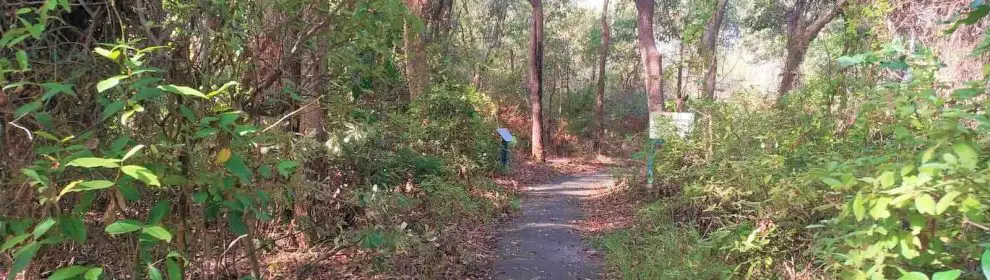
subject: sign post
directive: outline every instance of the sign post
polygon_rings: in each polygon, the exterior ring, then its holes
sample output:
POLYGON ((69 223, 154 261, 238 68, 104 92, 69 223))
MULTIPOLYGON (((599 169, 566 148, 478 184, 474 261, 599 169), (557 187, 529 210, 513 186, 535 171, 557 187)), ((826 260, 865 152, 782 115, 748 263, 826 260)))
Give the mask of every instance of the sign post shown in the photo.
POLYGON ((499 154, 499 162, 502 167, 507 169, 508 165, 509 149, 508 144, 513 141, 513 137, 507 128, 498 128, 497 131, 501 139, 501 144, 499 154))

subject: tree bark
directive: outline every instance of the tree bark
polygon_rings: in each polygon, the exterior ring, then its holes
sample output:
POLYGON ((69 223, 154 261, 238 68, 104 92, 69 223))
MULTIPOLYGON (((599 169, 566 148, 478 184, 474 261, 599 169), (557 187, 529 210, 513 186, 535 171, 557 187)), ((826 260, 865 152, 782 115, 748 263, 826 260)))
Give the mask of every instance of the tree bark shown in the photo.
POLYGON ((831 8, 810 19, 805 19, 804 15, 807 8, 807 0, 798 0, 790 10, 787 20, 788 28, 787 32, 786 49, 787 53, 782 71, 782 75, 776 98, 776 104, 779 105, 785 95, 791 91, 796 84, 798 72, 810 44, 816 37, 822 28, 830 22, 839 14, 847 0, 840 0, 831 8))
POLYGON ((705 64, 706 70, 703 83, 702 96, 710 100, 715 98, 717 68, 717 50, 716 45, 720 30, 724 20, 724 15, 727 5, 728 0, 719 0, 715 10, 712 16, 709 20, 702 38, 701 52, 705 64))
POLYGON ((683 36, 679 45, 679 58, 680 60, 677 67, 676 93, 677 100, 676 101, 676 112, 683 112, 685 104, 687 100, 687 96, 683 92, 683 83, 684 57, 684 42, 683 36))
MULTIPOLYGON (((407 19, 404 27, 403 42, 406 55, 405 76, 408 88, 410 100, 414 99, 422 93, 427 85, 429 76, 428 71, 425 50, 425 43, 422 30, 416 30, 413 24, 407 19)), ((427 0, 404 0, 406 7, 412 15, 423 21, 427 20, 424 16, 427 5, 427 0)))
MULTIPOLYGON (((304 49, 299 63, 300 73, 298 82, 302 90, 301 94, 306 100, 298 104, 299 109, 297 133, 321 143, 326 141, 328 136, 325 130, 325 120, 326 112, 320 101, 323 89, 326 72, 326 43, 317 40, 310 48, 304 49)), ((317 237, 309 213, 310 206, 307 198, 298 192, 293 201, 293 218, 291 222, 295 230, 300 231, 296 236, 296 241, 299 246, 305 248, 309 247, 311 242, 317 237)), ((304 163, 307 169, 315 171, 307 179, 315 182, 319 181, 325 177, 327 169, 320 156, 304 163)), ((313 12, 304 12, 303 16, 310 21, 317 21, 321 16, 313 12)), ((309 7, 306 11, 316 11, 316 7, 309 7)))
POLYGON ((605 73, 607 59, 609 51, 611 36, 610 28, 607 17, 608 13, 609 0, 603 0, 603 7, 601 20, 602 36, 602 42, 599 51, 598 75, 597 88, 595 102, 595 112, 597 123, 595 134, 595 149, 597 154, 601 155, 603 151, 605 122, 604 113, 604 95, 606 82, 605 73))
POLYGON ((662 64, 662 58, 656 46, 655 40, 653 36, 653 17, 655 4, 654 0, 635 0, 638 16, 637 24, 638 28, 638 38, 642 62, 644 69, 644 83, 648 99, 649 121, 651 128, 663 110, 664 98, 661 83, 662 72, 661 68, 662 64))
POLYGON ((541 2, 543 0, 529 0, 532 7, 532 15, 530 35, 529 54, 530 62, 528 83, 531 100, 531 119, 532 123, 531 140, 531 152, 534 160, 540 162, 544 161, 544 149, 542 136, 543 128, 542 100, 543 70, 543 12, 541 2))

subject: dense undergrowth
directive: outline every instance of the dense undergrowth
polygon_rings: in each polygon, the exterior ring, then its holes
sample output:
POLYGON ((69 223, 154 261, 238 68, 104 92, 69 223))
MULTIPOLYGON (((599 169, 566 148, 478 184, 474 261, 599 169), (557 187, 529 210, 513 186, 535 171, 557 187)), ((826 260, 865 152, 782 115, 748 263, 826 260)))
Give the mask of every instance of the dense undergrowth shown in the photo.
POLYGON ((657 155, 657 183, 641 189, 659 199, 638 211, 638 226, 599 237, 595 243, 607 250, 609 263, 623 278, 652 279, 878 279, 982 279, 990 274, 990 154, 990 102, 985 93, 986 78, 954 87, 935 79, 940 64, 930 51, 920 47, 913 51, 895 41, 876 51, 838 58, 838 65, 876 75, 867 75, 846 93, 838 92, 832 77, 813 78, 776 107, 751 94, 737 92, 726 102, 692 104, 699 119, 690 140, 679 140, 673 134, 657 155))
MULTIPOLYGON (((515 194, 491 181, 496 168, 495 105, 486 94, 455 82, 436 82, 429 90, 401 106, 364 101, 357 96, 378 91, 398 91, 389 82, 401 81, 389 57, 353 45, 362 56, 380 55, 386 58, 365 64, 345 79, 375 77, 378 84, 360 81, 352 87, 308 88, 301 77, 279 79, 284 99, 268 98, 260 105, 245 101, 265 90, 238 81, 246 63, 222 62, 222 55, 236 56, 236 46, 223 45, 214 50, 217 61, 184 62, 181 52, 189 48, 181 41, 155 47, 140 39, 95 45, 93 49, 59 48, 37 50, 58 32, 58 17, 73 11, 67 1, 49 1, 17 10, 18 23, 0 36, 0 76, 6 105, 16 108, 4 122, 2 137, 4 160, 0 165, 2 207, 0 211, 0 274, 9 279, 133 279, 352 278, 373 275, 436 278, 458 278, 478 272, 488 261, 478 256, 480 248, 462 245, 507 209, 515 194), (312 254, 307 262, 284 261, 292 254, 312 254), (316 131, 303 129, 314 119, 319 120, 316 131), (264 113, 281 107, 279 116, 264 113)), ((355 24, 376 23, 382 30, 365 28, 363 32, 394 31, 393 18, 363 16, 358 9, 346 18, 355 24)), ((361 2, 361 9, 394 9, 396 19, 405 14, 396 2, 361 2)), ((362 44, 387 46, 395 36, 362 44)), ((332 57, 350 61, 349 52, 332 57)))

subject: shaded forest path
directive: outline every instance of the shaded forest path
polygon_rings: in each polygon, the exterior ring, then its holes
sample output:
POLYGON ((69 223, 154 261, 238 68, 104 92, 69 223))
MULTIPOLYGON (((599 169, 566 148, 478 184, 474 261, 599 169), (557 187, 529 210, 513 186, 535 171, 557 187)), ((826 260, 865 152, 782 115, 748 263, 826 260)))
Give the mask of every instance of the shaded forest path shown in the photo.
POLYGON ((561 176, 550 183, 526 187, 526 196, 522 200, 520 216, 515 218, 508 227, 503 228, 500 232, 496 250, 498 255, 492 276, 495 279, 599 279, 602 272, 600 262, 582 238, 578 224, 583 218, 579 200, 601 193, 606 187, 611 185, 611 176, 602 169, 591 173, 561 176))

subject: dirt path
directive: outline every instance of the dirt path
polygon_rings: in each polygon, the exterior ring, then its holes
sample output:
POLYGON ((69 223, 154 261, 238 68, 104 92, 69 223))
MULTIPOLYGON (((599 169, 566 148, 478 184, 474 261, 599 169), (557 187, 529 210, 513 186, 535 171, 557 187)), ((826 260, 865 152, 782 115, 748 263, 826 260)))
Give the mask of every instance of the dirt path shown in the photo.
POLYGON ((522 202, 521 216, 514 219, 510 225, 501 231, 497 245, 498 258, 491 278, 498 279, 600 279, 601 265, 580 235, 578 224, 583 216, 579 203, 580 199, 599 193, 607 186, 611 185, 611 176, 603 171, 598 171, 594 173, 560 177, 551 183, 528 187, 527 195, 522 202))

